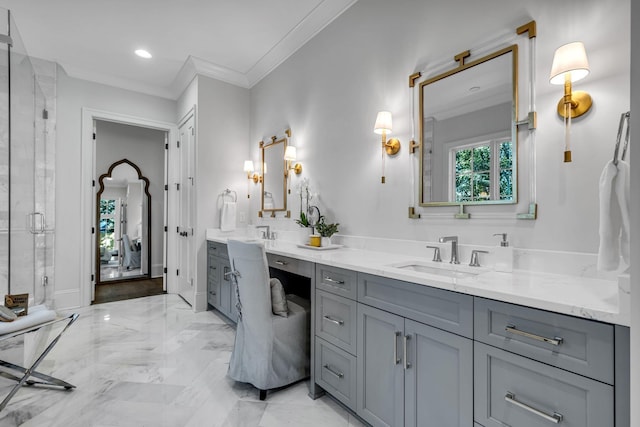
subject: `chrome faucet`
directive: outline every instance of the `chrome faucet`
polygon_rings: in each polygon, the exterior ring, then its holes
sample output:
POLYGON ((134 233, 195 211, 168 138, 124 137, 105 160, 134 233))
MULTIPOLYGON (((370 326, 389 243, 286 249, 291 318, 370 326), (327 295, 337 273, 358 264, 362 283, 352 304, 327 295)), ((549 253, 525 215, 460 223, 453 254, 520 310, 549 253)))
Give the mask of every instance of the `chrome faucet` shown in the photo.
POLYGON ((445 237, 441 237, 439 240, 440 243, 451 242, 451 258, 450 263, 453 264, 459 264, 458 255, 458 236, 447 236, 445 237))
POLYGON ((262 232, 262 238, 265 239, 269 240, 271 239, 270 226, 266 225, 259 225, 254 228, 258 229, 263 228, 266 230, 262 232))

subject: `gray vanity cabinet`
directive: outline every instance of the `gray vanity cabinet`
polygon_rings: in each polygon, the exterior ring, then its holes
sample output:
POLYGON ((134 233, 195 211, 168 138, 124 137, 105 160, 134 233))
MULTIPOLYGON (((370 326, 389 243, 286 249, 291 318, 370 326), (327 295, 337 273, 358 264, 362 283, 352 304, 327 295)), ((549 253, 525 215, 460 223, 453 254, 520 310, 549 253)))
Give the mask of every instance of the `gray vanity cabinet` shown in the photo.
POLYGON ((454 427, 469 426, 473 421, 473 344, 472 340, 406 319, 404 335, 407 339, 407 346, 405 378, 405 427, 431 426, 436 427, 454 427))
POLYGON ((614 388, 610 385, 484 344, 475 342, 475 372, 476 418, 488 427, 520 426, 535 427, 544 427, 554 424, 559 424, 569 427, 595 427, 614 426, 614 388))
POLYGON ((207 279, 208 287, 207 294, 208 303, 234 322, 237 322, 237 312, 236 308, 237 294, 230 277, 226 274, 231 270, 227 252, 227 248, 225 244, 214 242, 208 242, 208 262, 207 279))
POLYGON ((374 426, 469 427, 473 422, 473 343, 471 339, 433 326, 446 324, 447 328, 468 336, 472 336, 472 297, 404 282, 358 273, 357 384, 357 414, 374 426))
POLYGON ((357 414, 374 426, 404 426, 404 376, 402 350, 402 339, 404 332, 404 318, 363 304, 358 304, 358 314, 357 377, 357 414))

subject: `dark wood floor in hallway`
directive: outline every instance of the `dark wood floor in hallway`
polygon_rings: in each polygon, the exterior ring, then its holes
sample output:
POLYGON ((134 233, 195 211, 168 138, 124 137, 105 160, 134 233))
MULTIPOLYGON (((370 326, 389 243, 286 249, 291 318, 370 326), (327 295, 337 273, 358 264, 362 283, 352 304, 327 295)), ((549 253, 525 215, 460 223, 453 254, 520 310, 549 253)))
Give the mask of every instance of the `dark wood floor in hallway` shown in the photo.
POLYGON ((102 283, 96 286, 94 304, 137 298, 148 296, 157 295, 164 293, 163 288, 163 277, 146 280, 141 280, 121 281, 113 283, 102 283))

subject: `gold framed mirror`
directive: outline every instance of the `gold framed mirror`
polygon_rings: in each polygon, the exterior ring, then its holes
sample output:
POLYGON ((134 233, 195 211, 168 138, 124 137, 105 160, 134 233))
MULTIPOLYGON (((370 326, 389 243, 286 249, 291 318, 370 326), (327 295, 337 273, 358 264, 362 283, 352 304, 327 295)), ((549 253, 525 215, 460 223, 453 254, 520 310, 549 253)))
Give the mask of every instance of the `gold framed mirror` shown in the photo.
POLYGON ((286 216, 290 216, 287 210, 287 178, 286 162, 284 158, 288 141, 286 136, 279 139, 274 135, 269 142, 260 141, 261 159, 261 209, 260 216, 264 216, 265 213, 270 213, 270 217, 275 217, 276 212, 281 211, 286 212, 286 216))
POLYGON ((419 206, 436 206, 498 204, 517 204, 517 174, 518 60, 518 46, 514 44, 474 60, 466 62, 471 53, 467 51, 455 56, 458 66, 422 81, 419 85, 420 159, 419 206))

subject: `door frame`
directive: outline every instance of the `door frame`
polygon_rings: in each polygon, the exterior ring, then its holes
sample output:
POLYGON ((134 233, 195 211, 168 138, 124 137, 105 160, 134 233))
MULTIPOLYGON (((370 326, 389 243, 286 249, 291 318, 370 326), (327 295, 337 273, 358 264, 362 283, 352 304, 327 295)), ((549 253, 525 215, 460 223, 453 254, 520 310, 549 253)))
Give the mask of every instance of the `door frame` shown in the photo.
MULTIPOLYGON (((94 201, 96 184, 96 150, 94 136, 95 131, 94 124, 96 120, 112 122, 159 130, 166 132, 168 141, 175 141, 179 132, 175 123, 165 122, 118 113, 83 107, 82 112, 81 137, 81 230, 86 230, 81 233, 81 256, 79 272, 80 294, 80 301, 83 306, 89 306, 94 298, 95 278, 91 276, 95 273, 95 261, 92 229, 95 221, 95 205, 94 201)), ((170 293, 175 293, 177 288, 176 283, 172 276, 164 273, 164 290, 170 293)), ((171 211, 166 209, 167 203, 167 191, 164 195, 165 210, 164 225, 168 227, 169 223, 176 220, 171 218, 171 211)), ((167 258, 167 235, 165 231, 164 240, 164 251, 165 269, 170 269, 172 260, 167 258)), ((168 150, 165 150, 165 183, 166 185, 172 164, 167 161, 168 150)))

